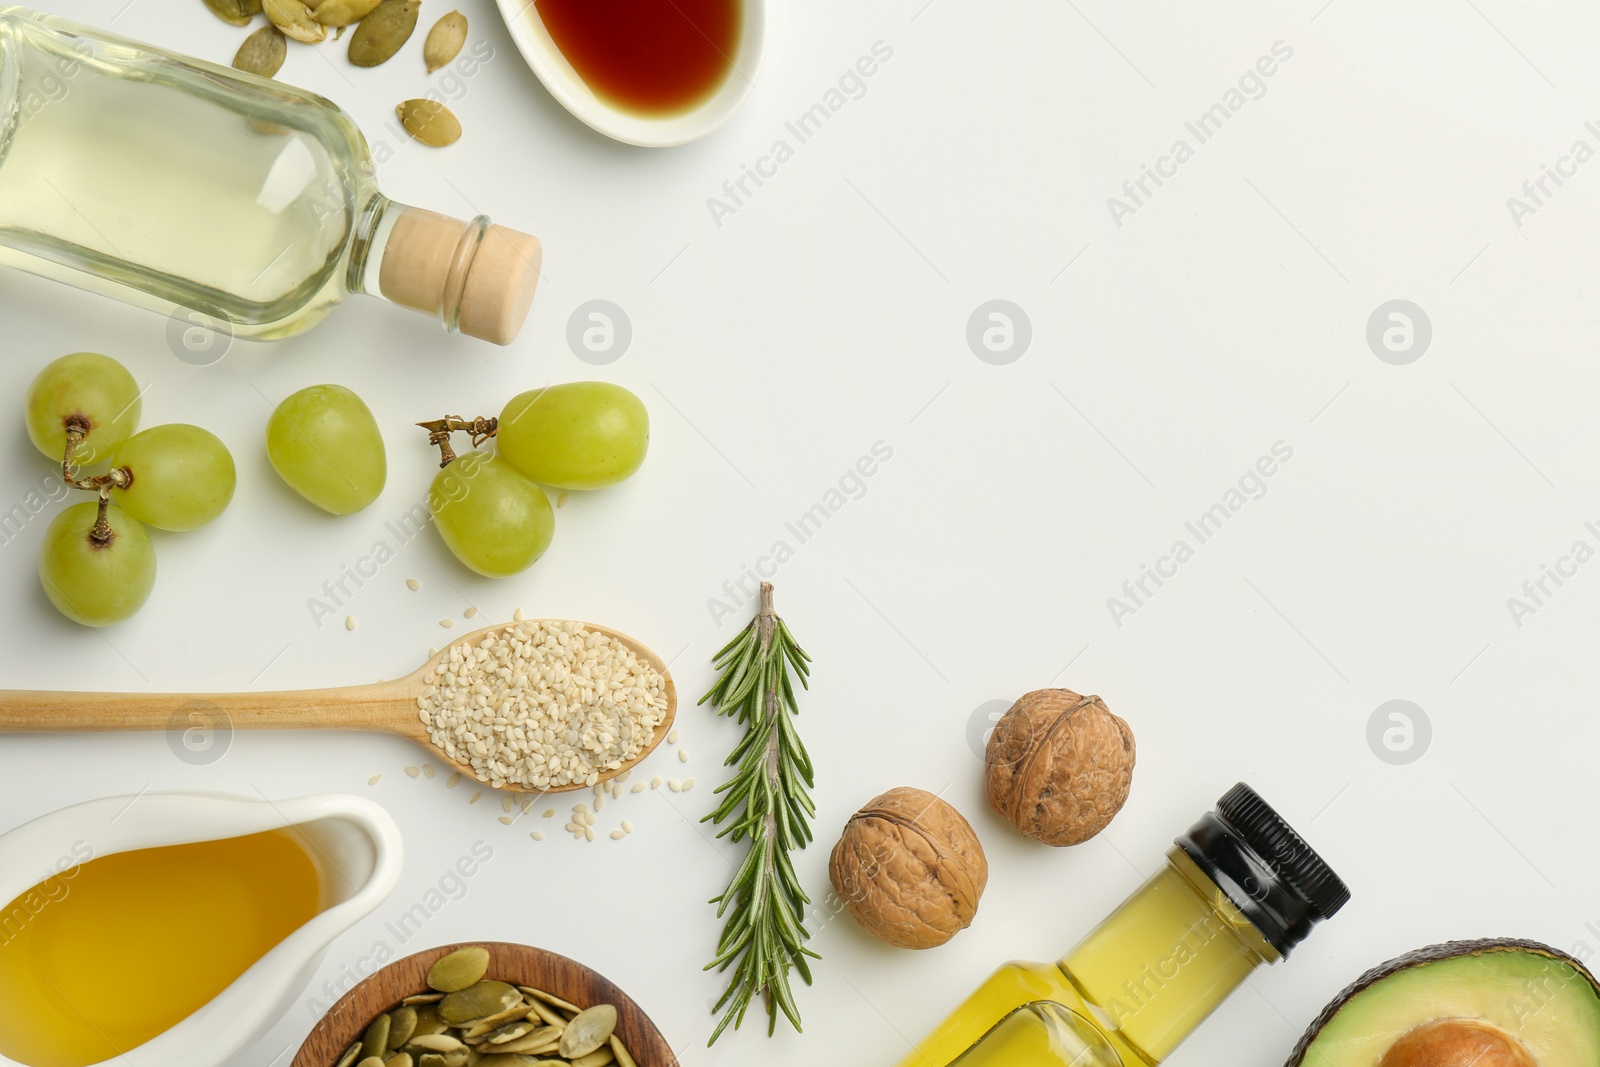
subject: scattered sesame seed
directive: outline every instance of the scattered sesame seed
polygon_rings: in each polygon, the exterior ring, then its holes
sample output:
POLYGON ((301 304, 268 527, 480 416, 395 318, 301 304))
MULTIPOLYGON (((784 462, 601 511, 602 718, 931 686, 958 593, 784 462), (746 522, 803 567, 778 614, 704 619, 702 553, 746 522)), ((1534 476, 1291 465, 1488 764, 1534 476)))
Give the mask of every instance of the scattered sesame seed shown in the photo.
POLYGON ((435 771, 431 764, 426 764, 425 762, 421 769, 424 776, 430 779, 435 778, 435 771))
POLYGON ((447 618, 439 620, 439 625, 443 628, 449 629, 454 627, 454 619, 447 618))
POLYGON ((664 779, 658 775, 653 778, 650 783, 650 789, 659 789, 663 783, 664 779))
POLYGON ((524 621, 525 617, 524 611, 519 607, 513 612, 513 621, 519 622, 524 621))
POLYGON ((478 609, 474 606, 470 606, 464 610, 463 614, 465 618, 470 619, 475 617, 478 613, 478 609))
POLYGON ((583 803, 575 804, 572 810, 576 813, 584 813, 589 810, 588 805, 583 803))
POLYGON ((581 833, 582 827, 574 821, 569 821, 564 828, 568 831, 575 833, 581 833))
POLYGON ((446 788, 454 788, 459 784, 463 777, 460 772, 453 772, 445 781, 446 788))
POLYGON ((622 820, 620 824, 621 828, 624 833, 632 833, 634 828, 629 820, 622 820))
POLYGON ((584 837, 589 842, 594 842, 596 837, 595 832, 592 828, 586 828, 584 831, 584 837))
POLYGON ((509 813, 512 809, 513 801, 511 795, 504 795, 502 798, 502 808, 504 812, 509 813))
POLYGON ((557 809, 553 808, 548 808, 543 814, 543 818, 553 818, 557 813, 557 809))
POLYGON ((592 813, 587 813, 580 818, 584 826, 591 827, 595 826, 597 821, 596 816, 592 813))
POLYGON ((505 825, 511 825, 514 820, 510 815, 503 815, 499 817, 499 822, 505 825))
POLYGON ((678 755, 680 762, 686 763, 689 762, 689 755, 686 750, 680 749, 678 755))
POLYGON ((413 766, 407 766, 405 769, 405 773, 409 776, 415 778, 420 774, 420 768, 413 766))
POLYGON ((545 839, 545 835, 539 831, 532 831, 529 836, 536 841, 542 841, 545 839))
MULTIPOLYGON (((437 656, 439 650, 434 647, 430 647, 428 655, 430 659, 437 656)), ((431 679, 428 684, 433 684, 431 679)))
POLYGON ((668 782, 669 789, 673 792, 682 792, 682 784, 680 780, 673 779, 668 782))
POLYGON ((690 778, 683 781, 682 784, 681 791, 686 792, 692 789, 695 783, 695 779, 690 778))
POLYGON ((530 814, 534 803, 530 798, 523 798, 520 802, 520 809, 523 814, 530 814))
POLYGON ((469 804, 475 804, 481 798, 482 794, 481 792, 475 792, 469 799, 469 804))
POLYGON ((612 785, 611 793, 612 799, 619 799, 622 794, 623 790, 622 786, 620 784, 612 785))
POLYGON ((611 832, 609 836, 614 841, 622 840, 626 835, 624 831, 619 829, 611 832))
POLYGON ((570 495, 568 490, 562 490, 558 496, 556 504, 556 508, 562 508, 568 500, 570 495))
POLYGON ((648 788, 648 784, 642 781, 632 785, 631 792, 636 794, 644 791, 648 788))
POLYGON ((376 785, 383 775, 377 774, 372 776, 368 781, 368 785, 376 785))
POLYGON ((357 625, 355 617, 352 615, 347 615, 345 622, 345 626, 348 631, 352 631, 355 630, 357 625))
POLYGON ((597 812, 602 811, 605 804, 605 797, 602 796, 597 798, 595 802, 594 809, 597 812))
POLYGON ((670 731, 666 739, 668 744, 677 744, 679 737, 679 730, 676 728, 670 731))
POLYGON ((406 578, 406 584, 409 589, 413 591, 418 591, 421 585, 420 581, 414 578, 406 578))

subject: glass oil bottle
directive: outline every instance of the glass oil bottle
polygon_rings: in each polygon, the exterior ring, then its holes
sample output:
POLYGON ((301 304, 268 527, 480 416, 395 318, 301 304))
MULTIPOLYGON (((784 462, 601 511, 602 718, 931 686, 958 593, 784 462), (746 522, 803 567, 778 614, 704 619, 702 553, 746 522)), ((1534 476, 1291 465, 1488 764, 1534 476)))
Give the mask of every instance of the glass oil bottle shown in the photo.
POLYGON ((1166 865, 1062 959, 1052 963, 1012 963, 1001 968, 903 1061, 899 1067, 1155 1067, 1259 966, 1280 961, 1322 920, 1332 917, 1350 898, 1344 883, 1260 796, 1241 782, 1226 793, 1169 851, 1166 865))
POLYGON ((348 294, 371 294, 439 317, 445 327, 505 345, 516 335, 526 315, 539 273, 539 241, 481 217, 465 222, 391 202, 377 190, 368 144, 350 118, 326 99, 281 83, 175 54, 24 8, 0 6, 0 263, 240 336, 268 340, 298 333, 319 321, 348 294))

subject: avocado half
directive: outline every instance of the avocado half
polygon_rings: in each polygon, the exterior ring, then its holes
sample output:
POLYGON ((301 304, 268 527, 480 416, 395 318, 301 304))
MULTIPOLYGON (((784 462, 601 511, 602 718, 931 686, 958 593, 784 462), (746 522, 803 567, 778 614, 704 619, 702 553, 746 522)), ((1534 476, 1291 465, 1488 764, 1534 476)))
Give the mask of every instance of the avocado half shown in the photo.
POLYGON ((1443 943, 1416 950, 1372 969, 1354 981, 1325 1008, 1301 1038, 1285 1067, 1600 1067, 1600 982, 1576 959, 1549 946, 1525 940, 1489 939, 1443 943))

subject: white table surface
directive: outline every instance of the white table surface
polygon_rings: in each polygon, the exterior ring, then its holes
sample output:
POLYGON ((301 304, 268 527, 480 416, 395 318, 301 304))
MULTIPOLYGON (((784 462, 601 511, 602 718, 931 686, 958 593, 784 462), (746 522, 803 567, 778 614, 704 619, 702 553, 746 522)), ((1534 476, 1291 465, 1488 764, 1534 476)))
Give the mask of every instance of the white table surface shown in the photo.
MULTIPOLYGON (((1322 1003, 1371 963, 1455 936, 1522 935, 1588 953, 1600 921, 1594 836, 1600 562, 1585 565, 1518 621, 1507 602, 1580 540, 1598 549, 1594 263, 1600 161, 1581 166, 1519 223, 1506 201, 1595 132, 1600 14, 1566 3, 1536 13, 1499 0, 1406 8, 1352 0, 1230 6, 932 2, 776 4, 760 85, 732 124, 696 146, 653 152, 609 143, 567 116, 528 73, 488 0, 460 0, 493 55, 455 106, 468 134, 447 152, 401 142, 379 176, 392 197, 456 214, 481 209, 546 240, 546 277, 522 339, 507 350, 453 337, 376 301, 353 301, 308 336, 194 367, 172 356, 160 318, 12 272, 0 284, 5 343, 0 392, 14 404, 39 365, 71 349, 114 353, 149 383, 144 422, 195 421, 219 431, 240 463, 239 494, 225 518, 195 535, 158 535, 159 585, 141 615, 101 634, 65 623, 40 594, 33 561, 45 516, 0 548, 6 686, 190 691, 318 686, 393 677, 417 664, 463 611, 593 619, 636 634, 674 661, 688 767, 663 750, 646 772, 697 777, 695 792, 625 795, 600 821, 638 827, 625 842, 574 843, 540 818, 501 826, 498 797, 403 774, 421 755, 405 741, 343 734, 235 735, 222 758, 201 766, 178 758, 163 734, 0 740, 0 829, 89 797, 154 789, 360 793, 386 805, 407 835, 405 880, 381 910, 333 945, 317 979, 338 982, 383 942, 396 954, 464 938, 524 940, 585 960, 634 993, 692 1065, 890 1063, 999 961, 1058 955, 1158 865, 1167 842, 1237 779, 1257 786, 1348 878, 1355 901, 1281 966, 1259 973, 1169 1061, 1176 1067, 1279 1062, 1322 1003), (992 869, 977 922, 945 948, 919 955, 874 943, 846 917, 814 925, 817 985, 800 993, 805 1034, 748 1026, 706 1051, 719 978, 701 972, 719 928, 709 905, 734 856, 699 827, 735 730, 692 704, 712 679, 707 659, 744 618, 714 621, 709 601, 783 539, 795 550, 776 574, 779 607, 817 663, 801 726, 818 763, 818 844, 799 858, 805 885, 825 897, 827 852, 850 811, 898 783, 942 791, 979 829, 992 869), (360 626, 315 625, 308 604, 423 495, 434 464, 416 419, 493 412, 524 387, 599 376, 636 390, 654 417, 649 462, 627 485, 566 504, 548 557, 509 581, 469 576, 430 534, 406 544, 343 608, 360 626), (1098 840, 1059 852, 1021 839, 987 809, 971 733, 985 706, 1052 683, 1101 694, 1136 730, 1139 764, 1129 805, 1098 840), (376 505, 344 521, 314 514, 273 478, 260 443, 271 402, 323 380, 357 388, 388 434, 391 479, 376 505), (881 40, 893 58, 720 227, 706 203, 881 40), (567 348, 568 316, 595 298, 624 308, 634 336, 621 360, 595 368, 567 348), (966 342, 969 315, 992 298, 1013 301, 1031 321, 1032 345, 1009 365, 980 361, 966 342), (1422 358, 1397 366, 1368 348, 1368 317, 1395 298, 1424 309, 1433 337, 1422 358), (495 857, 408 945, 385 932, 479 839, 495 857), (1401 764, 1368 746, 1369 719, 1387 700, 1413 701, 1432 725, 1425 754, 1401 764), (880 441, 893 455, 803 545, 786 530, 880 441), (1204 545, 1186 529, 1280 441, 1293 453, 1204 545), (1203 145, 1184 125, 1220 101, 1277 41, 1293 52, 1203 145), (1106 201, 1183 138, 1193 156, 1118 226, 1106 201), (1107 601, 1184 538, 1196 551, 1135 612, 1115 618, 1107 601)), ((281 77, 330 96, 379 139, 397 101, 430 86, 417 61, 355 71, 334 51, 293 47, 281 77)), ((224 62, 242 36, 189 0, 55 0, 53 10, 224 62)), ((48 471, 15 422, 8 432, 0 505, 22 500, 48 471)), ((300 1003, 236 1067, 286 1063, 315 1019, 300 1003)))

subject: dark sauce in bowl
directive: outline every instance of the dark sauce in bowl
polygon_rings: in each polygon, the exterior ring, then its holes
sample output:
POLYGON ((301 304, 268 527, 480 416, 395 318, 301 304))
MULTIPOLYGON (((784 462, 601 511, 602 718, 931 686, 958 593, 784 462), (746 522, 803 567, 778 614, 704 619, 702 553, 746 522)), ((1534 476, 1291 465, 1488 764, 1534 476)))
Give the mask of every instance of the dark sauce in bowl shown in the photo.
POLYGON ((533 8, 559 49, 593 93, 611 106, 645 115, 666 115, 690 110, 714 94, 735 71, 743 22, 743 0, 537 0, 533 8))

